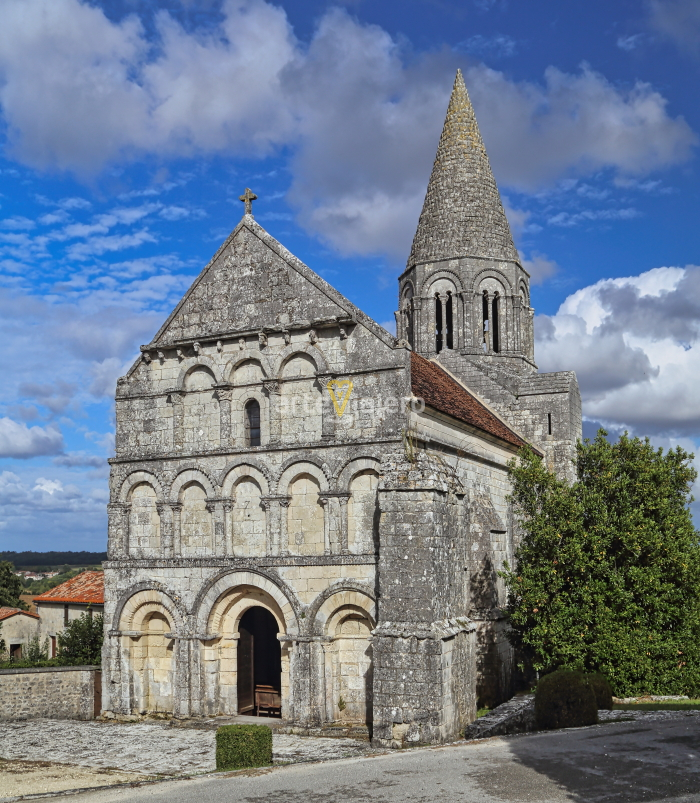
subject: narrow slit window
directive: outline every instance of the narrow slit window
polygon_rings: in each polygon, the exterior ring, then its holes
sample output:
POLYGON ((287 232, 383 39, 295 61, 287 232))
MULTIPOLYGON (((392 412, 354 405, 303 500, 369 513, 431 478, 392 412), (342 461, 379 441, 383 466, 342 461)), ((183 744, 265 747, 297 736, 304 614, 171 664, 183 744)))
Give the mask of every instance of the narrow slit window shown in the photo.
POLYGON ((451 292, 449 291, 445 308, 446 324, 446 346, 449 350, 453 348, 453 297, 451 292))
POLYGON ((553 414, 549 413, 547 414, 548 418, 548 435, 552 435, 552 415, 553 414))
POLYGON ((260 406, 257 400, 251 399, 246 403, 245 408, 246 445, 252 447, 261 446, 260 418, 260 406))
POLYGON ((435 311, 436 333, 436 353, 441 353, 443 346, 443 341, 442 332, 443 328, 442 311, 442 306, 440 298, 438 294, 435 295, 435 311))
POLYGON ((499 297, 497 293, 492 300, 491 330, 492 348, 495 353, 500 353, 499 320, 499 297))
POLYGON ((483 320, 482 335, 482 342, 484 352, 489 352, 489 311, 488 294, 485 290, 482 297, 482 316, 483 320))

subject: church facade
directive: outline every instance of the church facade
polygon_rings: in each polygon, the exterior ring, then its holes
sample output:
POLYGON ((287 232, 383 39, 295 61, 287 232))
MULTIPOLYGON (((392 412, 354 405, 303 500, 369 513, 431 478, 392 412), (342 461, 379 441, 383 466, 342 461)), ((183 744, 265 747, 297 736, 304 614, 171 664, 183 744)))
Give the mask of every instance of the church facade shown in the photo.
POLYGON ((571 477, 575 445, 581 434, 580 397, 573 372, 537 373, 528 277, 515 248, 463 79, 458 73, 407 269, 400 277, 396 338, 388 333, 286 250, 254 220, 248 190, 244 217, 116 388, 116 455, 111 461, 108 558, 105 568, 104 710, 120 714, 159 712, 180 717, 243 714, 273 715, 301 728, 343 723, 368 728, 376 745, 436 743, 453 737, 475 717, 477 705, 500 703, 511 691, 512 658, 501 610, 506 594, 497 572, 517 545, 517 525, 509 501, 508 463, 527 442, 562 476, 571 477))

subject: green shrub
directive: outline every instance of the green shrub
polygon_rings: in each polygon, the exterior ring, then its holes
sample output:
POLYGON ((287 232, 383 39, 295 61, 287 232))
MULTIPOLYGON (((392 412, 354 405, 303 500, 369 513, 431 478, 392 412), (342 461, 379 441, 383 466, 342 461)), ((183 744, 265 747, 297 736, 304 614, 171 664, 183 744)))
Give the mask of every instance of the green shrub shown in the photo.
POLYGON ((537 685, 535 697, 535 718, 538 729, 549 729, 584 726, 594 724, 598 722, 596 695, 587 677, 582 672, 567 670, 558 670, 541 678, 537 685))
POLYGON ((216 734, 216 764, 217 770, 232 770, 249 767, 267 766, 272 764, 272 732, 270 727, 261 725, 226 725, 218 728, 216 734))
POLYGON ((608 710, 612 710, 613 704, 613 694, 611 686, 609 682, 605 676, 599 673, 586 674, 586 677, 595 694, 598 709, 608 710))

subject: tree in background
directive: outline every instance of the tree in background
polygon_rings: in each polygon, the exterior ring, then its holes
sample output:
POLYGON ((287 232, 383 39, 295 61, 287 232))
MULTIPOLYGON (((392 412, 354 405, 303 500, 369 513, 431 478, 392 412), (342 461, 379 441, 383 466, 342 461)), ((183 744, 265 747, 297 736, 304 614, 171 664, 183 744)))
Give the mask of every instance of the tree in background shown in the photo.
POLYGON ((7 648, 6 643, 2 637, 2 624, 0 621, 0 662, 6 661, 7 657, 7 648))
POLYGON ((63 632, 58 635, 58 657, 63 664, 72 665, 99 665, 101 661, 101 654, 103 639, 103 615, 97 615, 91 616, 91 611, 86 611, 78 618, 69 622, 63 632))
POLYGON ((542 673, 560 667, 599 671, 609 678, 617 696, 640 694, 700 694, 700 543, 689 512, 690 489, 697 475, 691 464, 692 456, 679 448, 663 453, 645 440, 624 436, 611 445, 602 429, 594 440, 578 444, 577 460, 578 480, 570 486, 556 478, 533 452, 525 449, 511 467, 514 501, 523 535, 512 570, 508 565, 502 573, 509 590, 508 607, 511 640, 526 663, 542 673))
POLYGON ((19 595, 23 592, 23 585, 20 577, 15 574, 15 568, 13 564, 7 561, 2 561, 0 564, 0 607, 5 606, 27 610, 28 606, 21 600, 19 595))

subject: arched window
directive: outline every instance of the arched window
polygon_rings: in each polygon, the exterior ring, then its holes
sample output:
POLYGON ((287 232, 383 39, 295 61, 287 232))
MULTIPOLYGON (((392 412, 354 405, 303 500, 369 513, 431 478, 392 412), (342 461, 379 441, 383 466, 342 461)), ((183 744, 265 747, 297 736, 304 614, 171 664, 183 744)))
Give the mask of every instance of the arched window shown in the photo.
POLYGON ((492 331, 492 346, 494 353, 500 353, 499 310, 500 295, 497 292, 493 297, 492 304, 491 329, 492 331))
POLYGON ((257 400, 251 399, 245 404, 245 419, 246 445, 252 447, 261 446, 260 418, 260 406, 257 400))
POLYGON ((436 353, 440 353, 444 348, 453 349, 453 297, 451 291, 447 291, 447 293, 435 293, 435 300, 436 342, 436 353))

